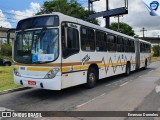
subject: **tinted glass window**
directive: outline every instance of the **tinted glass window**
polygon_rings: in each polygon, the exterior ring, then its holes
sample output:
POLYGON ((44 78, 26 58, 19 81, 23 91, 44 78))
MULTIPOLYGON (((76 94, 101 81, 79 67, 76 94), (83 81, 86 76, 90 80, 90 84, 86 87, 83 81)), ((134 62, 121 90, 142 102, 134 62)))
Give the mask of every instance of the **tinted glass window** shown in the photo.
POLYGON ((68 48, 73 49, 78 49, 79 48, 79 44, 78 31, 76 29, 72 28, 68 28, 67 33, 67 39, 68 43, 67 41, 68 46, 67 44, 68 48))
POLYGON ((107 37, 108 47, 108 51, 116 51, 116 39, 114 35, 108 34, 107 37))
POLYGON ((77 29, 71 28, 67 28, 67 35, 66 36, 67 40, 65 42, 65 31, 63 26, 62 29, 62 45, 63 53, 63 57, 67 57, 71 55, 79 52, 79 34, 77 29))
POLYGON ((145 52, 145 43, 140 42, 140 52, 145 52))
POLYGON ((119 36, 117 36, 117 52, 124 52, 124 42, 123 37, 119 36))
POLYGON ((149 53, 151 52, 151 45, 150 44, 146 44, 146 52, 149 53))
POLYGON ((41 16, 39 17, 30 18, 20 21, 18 24, 16 30, 19 30, 33 28, 41 27, 50 26, 58 26, 59 24, 59 17, 57 16, 41 16))
POLYGON ((85 27, 81 27, 81 47, 83 51, 94 51, 95 49, 95 34, 93 29, 85 27))
POLYGON ((128 52, 132 53, 130 52, 134 52, 134 41, 130 39, 128 41, 128 49, 129 47, 128 52))
POLYGON ((107 43, 106 34, 104 32, 96 31, 96 50, 99 51, 107 51, 107 43))
POLYGON ((129 47, 130 44, 129 39, 125 38, 123 38, 124 40, 124 52, 130 52, 130 45, 129 47))

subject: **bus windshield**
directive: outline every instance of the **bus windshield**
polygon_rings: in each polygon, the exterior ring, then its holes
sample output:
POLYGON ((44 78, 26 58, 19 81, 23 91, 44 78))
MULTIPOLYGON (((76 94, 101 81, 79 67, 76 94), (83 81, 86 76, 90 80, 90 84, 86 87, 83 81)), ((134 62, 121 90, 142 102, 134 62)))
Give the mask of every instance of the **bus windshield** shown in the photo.
POLYGON ((14 44, 14 60, 17 62, 28 64, 32 64, 50 62, 55 61, 53 60, 57 59, 59 51, 58 50, 58 29, 56 28, 52 28, 48 29, 44 29, 36 30, 25 31, 17 32, 16 35, 16 40, 14 44))

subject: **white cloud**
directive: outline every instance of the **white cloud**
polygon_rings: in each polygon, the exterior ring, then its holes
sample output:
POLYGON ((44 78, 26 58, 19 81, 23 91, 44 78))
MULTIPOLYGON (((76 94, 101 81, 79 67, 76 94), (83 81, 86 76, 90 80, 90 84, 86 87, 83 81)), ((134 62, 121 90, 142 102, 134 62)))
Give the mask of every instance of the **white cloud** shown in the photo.
POLYGON ((11 28, 11 24, 8 22, 6 17, 3 13, 1 9, 0 12, 0 27, 2 27, 11 28))
POLYGON ((14 19, 18 20, 18 21, 27 17, 30 17, 34 15, 38 12, 39 12, 41 7, 39 3, 37 3, 31 2, 30 5, 29 9, 23 10, 22 11, 16 10, 11 10, 10 12, 14 14, 15 14, 14 19))
MULTIPOLYGON (((159 20, 160 22, 160 17, 156 17, 150 16, 148 11, 146 9, 144 5, 141 0, 128 0, 129 4, 128 9, 128 14, 123 16, 123 19, 121 16, 120 21, 123 22, 124 22, 132 26, 136 33, 137 34, 141 36, 142 36, 142 32, 139 32, 143 27, 149 31, 145 32, 146 36, 155 36, 159 34, 160 34, 160 30, 159 32, 160 27, 159 20)), ((94 9, 96 12, 103 11, 106 9, 106 0, 101 0, 99 1, 94 3, 94 9)), ((124 5, 124 0, 109 0, 109 8, 111 9, 121 7, 125 6, 124 5)), ((105 26, 105 23, 103 18, 98 18, 101 22, 101 26, 105 26)), ((112 17, 111 20, 111 22, 117 22, 117 18, 112 17)))

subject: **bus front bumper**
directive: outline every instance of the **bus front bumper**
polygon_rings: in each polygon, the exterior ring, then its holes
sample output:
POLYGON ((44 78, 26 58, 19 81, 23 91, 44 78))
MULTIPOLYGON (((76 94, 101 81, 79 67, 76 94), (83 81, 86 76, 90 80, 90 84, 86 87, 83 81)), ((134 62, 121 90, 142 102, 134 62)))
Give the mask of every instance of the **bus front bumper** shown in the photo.
POLYGON ((52 79, 42 79, 28 78, 16 76, 14 74, 14 80, 15 84, 19 85, 23 85, 25 87, 29 87, 38 88, 52 90, 61 90, 61 76, 56 76, 52 79))

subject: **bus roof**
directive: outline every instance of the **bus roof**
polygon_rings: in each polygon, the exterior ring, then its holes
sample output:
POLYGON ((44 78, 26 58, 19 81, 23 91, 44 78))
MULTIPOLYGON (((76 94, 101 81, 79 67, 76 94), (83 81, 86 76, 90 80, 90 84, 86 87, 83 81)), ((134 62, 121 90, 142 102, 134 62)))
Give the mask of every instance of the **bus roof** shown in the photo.
MULTIPOLYGON (((30 17, 29 18, 32 18, 42 16, 44 16, 57 15, 61 18, 60 19, 61 22, 66 21, 80 24, 86 26, 96 29, 103 31, 104 31, 114 34, 125 37, 131 39, 136 39, 134 37, 126 35, 122 33, 120 33, 116 31, 103 27, 96 25, 80 19, 76 18, 66 15, 63 14, 59 12, 54 12, 50 14, 47 14, 37 15, 30 17)), ((150 44, 150 42, 145 41, 141 39, 138 39, 142 42, 144 42, 150 44)), ((28 19, 28 18, 24 18, 26 19, 21 19, 23 20, 28 19)))

